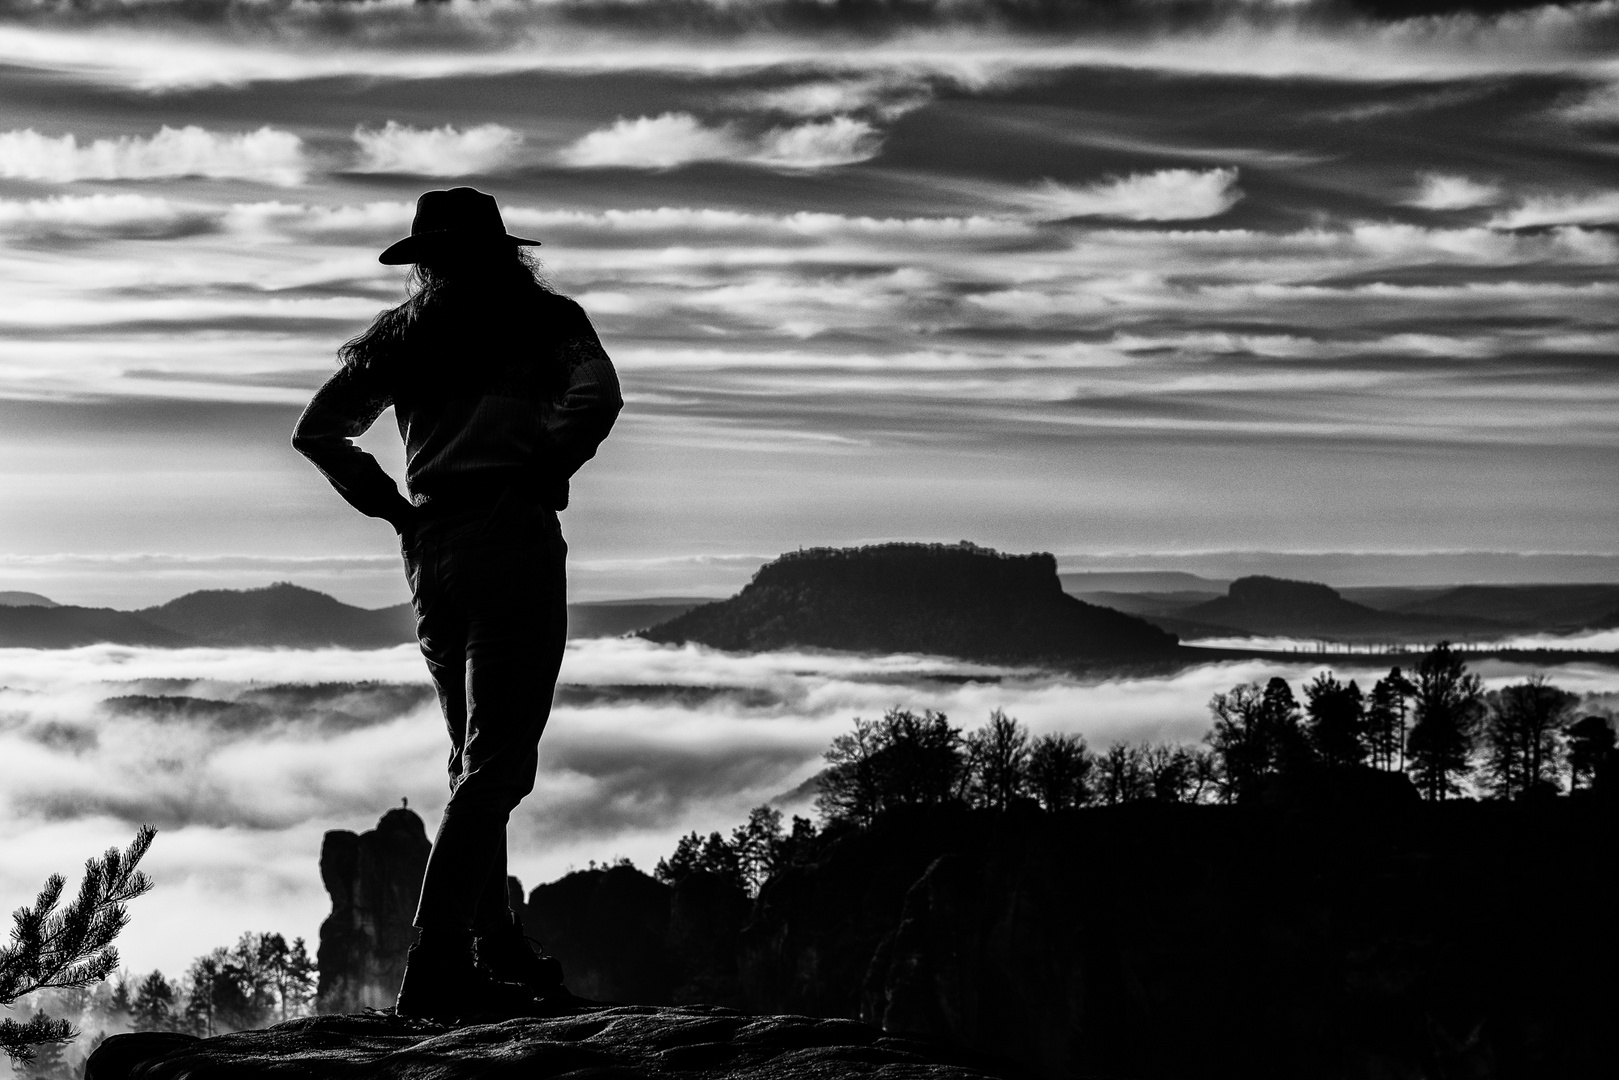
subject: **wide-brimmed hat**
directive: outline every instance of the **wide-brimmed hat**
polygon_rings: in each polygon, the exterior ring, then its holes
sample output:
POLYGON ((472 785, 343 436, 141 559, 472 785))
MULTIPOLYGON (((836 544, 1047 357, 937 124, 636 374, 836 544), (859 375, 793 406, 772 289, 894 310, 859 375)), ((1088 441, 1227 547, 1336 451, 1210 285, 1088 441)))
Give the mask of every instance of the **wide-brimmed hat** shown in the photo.
POLYGON ((506 246, 540 246, 540 241, 507 234, 495 197, 471 187, 458 187, 453 189, 428 191, 419 197, 410 235, 392 244, 379 255, 379 262, 390 265, 409 264, 451 251, 506 246))

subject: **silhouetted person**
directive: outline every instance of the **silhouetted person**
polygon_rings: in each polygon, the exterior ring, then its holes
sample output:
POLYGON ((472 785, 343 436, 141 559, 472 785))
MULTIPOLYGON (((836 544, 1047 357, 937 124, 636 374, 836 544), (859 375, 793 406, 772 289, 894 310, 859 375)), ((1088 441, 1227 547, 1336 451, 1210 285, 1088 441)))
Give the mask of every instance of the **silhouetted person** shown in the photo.
POLYGON ((539 243, 507 234, 494 198, 468 187, 422 194, 409 235, 381 254, 384 264, 413 264, 412 295, 339 350, 342 366, 317 393, 297 425, 292 442, 361 513, 387 520, 399 532, 421 646, 448 726, 450 791, 425 873, 415 923, 419 930, 398 997, 399 1014, 443 1018, 489 1013, 522 1014, 560 986, 560 971, 531 952, 507 901, 506 826, 510 813, 534 785, 540 742, 566 642, 565 553, 557 512, 567 506, 569 477, 594 454, 623 406, 616 375, 581 307, 542 284, 524 247, 539 243), (392 404, 405 446, 408 500, 375 460, 352 443, 392 404))

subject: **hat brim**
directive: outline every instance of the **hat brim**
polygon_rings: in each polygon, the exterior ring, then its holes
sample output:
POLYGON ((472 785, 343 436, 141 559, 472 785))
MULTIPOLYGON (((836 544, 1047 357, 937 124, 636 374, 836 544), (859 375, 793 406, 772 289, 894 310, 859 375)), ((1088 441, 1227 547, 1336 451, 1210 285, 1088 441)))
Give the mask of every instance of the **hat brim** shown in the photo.
POLYGON ((541 241, 505 234, 499 237, 473 236, 459 230, 441 230, 413 234, 392 244, 379 255, 379 262, 388 265, 412 264, 448 250, 498 247, 541 246, 541 241))

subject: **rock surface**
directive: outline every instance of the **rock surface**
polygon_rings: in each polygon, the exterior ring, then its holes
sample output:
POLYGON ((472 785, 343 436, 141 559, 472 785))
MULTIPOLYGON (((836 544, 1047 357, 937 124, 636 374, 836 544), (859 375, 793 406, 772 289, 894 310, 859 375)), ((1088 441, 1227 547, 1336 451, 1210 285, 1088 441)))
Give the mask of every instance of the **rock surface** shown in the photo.
POLYGON ((367 1007, 382 1008, 392 1006, 403 974, 406 953, 414 938, 413 919, 430 846, 421 817, 405 807, 387 811, 374 830, 359 834, 340 829, 325 833, 320 859, 321 876, 334 908, 322 925, 317 959, 320 972, 317 999, 320 1012, 343 1013, 367 1007))
POLYGON ((879 1080, 986 1080, 1006 1076, 964 1052, 930 1041, 893 1037, 860 1022, 789 1016, 752 1016, 713 1007, 588 1006, 569 1016, 454 1028, 401 1019, 382 1013, 318 1016, 286 1022, 267 1029, 199 1040, 166 1032, 113 1035, 89 1057, 85 1080, 196 1080, 226 1076, 243 1080, 340 1077, 344 1080, 453 1080, 464 1077, 591 1080, 678 1077, 687 1080, 834 1080, 845 1077, 879 1080))

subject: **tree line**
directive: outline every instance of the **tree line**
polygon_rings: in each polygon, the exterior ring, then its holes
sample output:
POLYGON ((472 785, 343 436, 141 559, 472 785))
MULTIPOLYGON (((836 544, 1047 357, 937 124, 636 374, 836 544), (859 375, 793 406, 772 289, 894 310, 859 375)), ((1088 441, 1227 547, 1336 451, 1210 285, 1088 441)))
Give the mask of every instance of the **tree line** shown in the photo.
POLYGON ((1326 670, 1305 685, 1302 705, 1285 679, 1243 684, 1210 699, 1214 724, 1204 741, 1212 754, 1220 799, 1234 802, 1276 776, 1313 769, 1367 767, 1408 774, 1423 797, 1435 802, 1470 793, 1510 800, 1589 789, 1615 768, 1615 731, 1611 715, 1599 710, 1580 711, 1581 697, 1536 675, 1494 691, 1485 691, 1480 678, 1446 642, 1425 653, 1409 676, 1395 666, 1366 693, 1352 680, 1346 684, 1326 670))
POLYGON ((179 1031, 204 1037, 231 1031, 254 1029, 313 1012, 318 971, 302 937, 289 942, 280 933, 244 933, 233 947, 218 947, 195 959, 183 975, 172 981, 157 969, 143 976, 124 971, 103 982, 43 990, 31 996, 31 1019, 97 1033, 79 1047, 63 1039, 37 1043, 29 1060, 18 1062, 18 1075, 36 1080, 70 1080, 81 1075, 85 1058, 107 1034, 125 1031, 179 1031))
MULTIPOLYGON (((1581 698, 1538 675, 1490 692, 1447 642, 1423 655, 1409 675, 1396 666, 1367 690, 1323 670, 1296 691, 1285 678, 1245 683, 1214 695, 1208 705, 1213 725, 1198 746, 1166 742, 1118 742, 1097 753, 1079 733, 1035 735, 998 708, 981 728, 965 733, 940 712, 893 707, 877 719, 859 719, 826 750, 815 804, 824 828, 870 825, 886 812, 909 807, 955 806, 1004 811, 1020 804, 1050 812, 1129 803, 1232 803, 1252 796, 1278 776, 1365 769, 1408 774, 1423 798, 1438 801, 1470 793, 1511 801, 1590 789, 1603 777, 1619 778, 1619 755, 1612 716, 1601 710, 1580 710, 1581 698)), ((795 816, 787 827, 779 810, 761 805, 729 835, 689 833, 654 873, 670 885, 697 871, 718 875, 752 896, 773 873, 812 852, 818 829, 810 819, 795 816)))

